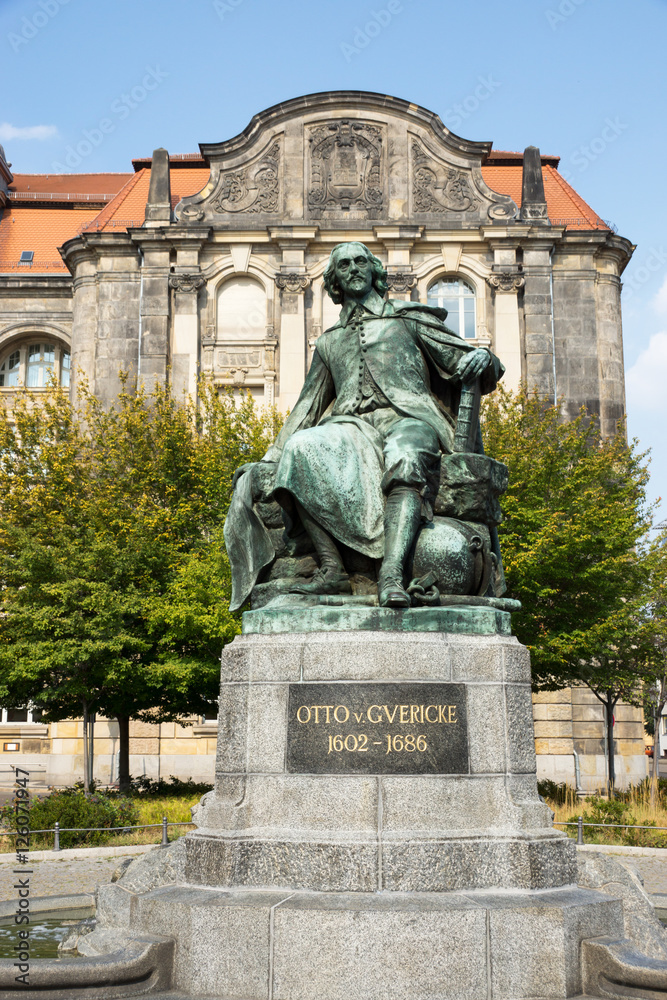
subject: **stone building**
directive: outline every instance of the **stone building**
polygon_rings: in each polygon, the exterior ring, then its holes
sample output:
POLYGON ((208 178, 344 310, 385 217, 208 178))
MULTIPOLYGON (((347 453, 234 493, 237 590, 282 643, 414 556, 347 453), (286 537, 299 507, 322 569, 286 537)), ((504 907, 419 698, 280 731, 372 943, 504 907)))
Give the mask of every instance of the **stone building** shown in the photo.
MULTIPOLYGON (((361 240, 384 262, 389 274, 390 296, 446 306, 451 327, 476 344, 491 347, 506 364, 505 384, 516 387, 522 378, 549 399, 562 398, 565 412, 573 416, 583 403, 599 415, 604 433, 612 433, 625 408, 619 280, 634 248, 588 206, 558 172, 558 156, 493 150, 488 142, 469 141, 452 134, 436 115, 404 100, 369 93, 340 91, 301 97, 258 113, 240 135, 222 142, 200 144, 200 152, 169 156, 165 149, 133 162, 132 174, 14 175, 0 154, 0 395, 6 407, 23 385, 38 390, 53 371, 75 394, 79 369, 97 394, 110 403, 118 392, 120 370, 147 381, 171 379, 177 392, 196 396, 199 378, 250 391, 259 402, 288 410, 297 399, 317 337, 336 320, 337 309, 324 293, 322 275, 332 247, 343 240, 361 240)), ((575 759, 583 786, 591 787, 604 781, 602 711, 581 691, 535 698, 539 768, 545 776, 575 782, 575 759)), ((620 724, 618 772, 623 781, 645 775, 641 719, 628 707, 620 724)), ((50 749, 48 727, 11 733, 9 721, 0 723, 0 733, 12 746, 26 739, 50 749)), ((203 762, 188 744, 179 773, 203 762)), ((132 764, 156 772, 155 748, 132 764)), ((112 750, 98 758, 104 777, 110 773, 112 750)), ((134 739, 177 741, 156 731, 134 739)), ((66 752, 76 762, 76 738, 74 744, 66 752)))

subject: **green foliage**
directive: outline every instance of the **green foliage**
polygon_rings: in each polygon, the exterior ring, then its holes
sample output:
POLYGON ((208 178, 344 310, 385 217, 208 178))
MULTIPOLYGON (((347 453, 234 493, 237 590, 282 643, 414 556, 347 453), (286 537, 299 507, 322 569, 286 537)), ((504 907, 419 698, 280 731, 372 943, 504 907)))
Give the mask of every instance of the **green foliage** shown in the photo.
MULTIPOLYGON (((113 792, 97 791, 88 794, 80 785, 52 791, 49 795, 32 800, 29 809, 29 825, 31 830, 52 830, 57 820, 62 828, 92 828, 128 827, 138 823, 138 814, 136 806, 132 801, 113 792)), ((80 832, 60 832, 60 844, 63 849, 81 845, 91 846, 108 843, 112 834, 103 830, 91 830, 87 833, 85 829, 80 832)), ((4 829, 16 829, 16 820, 12 803, 7 803, 0 811, 0 823, 4 829)), ((35 839, 51 847, 53 840, 52 834, 35 839)))
MULTIPOLYGON (((648 829, 634 829, 630 827, 637 825, 644 827, 657 827, 656 821, 649 819, 638 820, 634 814, 629 800, 630 796, 619 796, 609 799, 593 796, 585 801, 589 807, 581 814, 585 824, 601 824, 601 826, 584 827, 584 842, 603 843, 619 843, 629 846, 644 846, 663 847, 667 846, 667 832, 648 829), (603 829, 610 826, 609 830, 603 829), (621 825, 621 829, 615 828, 621 825)), ((573 815, 568 818, 569 823, 577 823, 578 815, 573 815)), ((571 837, 573 828, 567 829, 571 837)))
POLYGON ((132 780, 131 795, 140 797, 141 799, 150 798, 179 798, 205 794, 212 790, 212 785, 205 783, 195 782, 191 779, 183 780, 172 775, 167 779, 154 780, 147 776, 143 775, 132 780))
POLYGON ((108 410, 83 386, 77 407, 55 385, 46 394, 17 393, 12 416, 0 411, 0 578, 3 584, 0 624, 0 703, 7 705, 37 704, 48 721, 79 716, 85 710, 109 717, 163 720, 205 711, 218 696, 219 658, 222 645, 239 632, 239 616, 229 614, 230 573, 222 542, 222 526, 231 498, 233 472, 241 463, 261 459, 280 426, 276 412, 256 410, 249 393, 239 401, 202 384, 197 405, 175 401, 168 388, 157 386, 123 391, 108 410))
POLYGON ((635 442, 628 446, 622 426, 611 440, 602 439, 596 422, 582 411, 574 421, 563 421, 558 409, 524 390, 514 394, 500 389, 485 401, 483 423, 486 452, 509 466, 510 484, 503 501, 504 520, 499 530, 509 594, 522 600, 523 610, 513 616, 513 627, 519 639, 530 647, 535 687, 558 688, 580 679, 605 698, 608 691, 633 701, 637 698, 638 683, 653 649, 647 611, 649 571, 645 547, 651 512, 644 499, 648 476, 646 456, 637 452, 635 442))
POLYGON ((566 802, 568 798, 572 793, 572 789, 565 783, 557 783, 550 779, 543 779, 537 781, 538 792, 542 797, 549 800, 555 804, 560 805, 566 802))

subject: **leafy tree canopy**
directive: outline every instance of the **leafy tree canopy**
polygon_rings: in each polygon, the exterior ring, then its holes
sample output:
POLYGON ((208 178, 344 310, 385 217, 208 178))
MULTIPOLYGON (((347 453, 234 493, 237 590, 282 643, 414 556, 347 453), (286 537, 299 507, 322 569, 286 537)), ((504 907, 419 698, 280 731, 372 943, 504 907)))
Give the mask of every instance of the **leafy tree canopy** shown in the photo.
POLYGON ((11 706, 32 702, 43 709, 47 719, 75 717, 86 711, 126 720, 131 716, 157 720, 204 711, 218 695, 220 649, 238 632, 238 616, 229 615, 230 575, 220 532, 230 502, 233 471, 242 463, 260 459, 280 426, 277 414, 257 411, 249 394, 239 401, 202 385, 198 407, 177 402, 167 388, 124 390, 108 410, 84 387, 77 407, 55 385, 44 395, 18 393, 12 414, 0 413, 0 578, 3 584, 0 629, 0 702, 11 706))
POLYGON ((509 593, 522 601, 522 612, 513 615, 513 628, 519 639, 531 649, 534 683, 537 688, 554 689, 581 679, 594 688, 602 686, 615 674, 615 687, 622 683, 624 698, 637 688, 637 671, 629 661, 639 661, 650 645, 646 628, 649 576, 646 546, 652 511, 645 498, 648 477, 647 456, 638 452, 636 442, 627 443, 623 426, 612 439, 602 439, 596 422, 582 410, 577 418, 565 423, 557 409, 525 390, 513 394, 501 388, 486 400, 482 419, 486 452, 509 466, 510 484, 502 503, 504 519, 499 531, 509 593))

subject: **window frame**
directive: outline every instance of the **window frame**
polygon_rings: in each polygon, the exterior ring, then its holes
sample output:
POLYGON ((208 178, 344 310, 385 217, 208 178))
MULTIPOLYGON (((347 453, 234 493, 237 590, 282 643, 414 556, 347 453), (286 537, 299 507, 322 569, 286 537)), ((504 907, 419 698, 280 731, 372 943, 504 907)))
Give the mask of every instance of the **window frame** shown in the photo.
MULTIPOLYGON (((469 277, 456 273, 445 273, 437 276, 432 279, 426 289, 426 296, 427 304, 447 308, 443 300, 456 298, 458 302, 458 322, 459 328, 458 335, 464 340, 469 342, 477 340, 479 335, 479 324, 477 296, 477 288, 469 277), (445 282, 457 282, 464 286, 471 293, 466 295, 460 292, 455 296, 442 294, 438 295, 432 295, 431 290, 437 285, 445 282), (473 333, 470 337, 465 334, 465 301, 472 302, 473 333)), ((445 322, 451 325, 450 318, 453 312, 448 309, 448 316, 445 322)))
MULTIPOLYGON (((54 358, 52 370, 57 373, 58 384, 65 389, 69 388, 71 381, 71 347, 58 337, 35 329, 33 333, 23 334, 6 345, 0 353, 0 367, 7 363, 14 353, 19 353, 18 376, 16 384, 8 385, 0 385, 0 392, 14 392, 20 389, 26 389, 32 392, 44 392, 48 387, 48 378, 44 379, 47 363, 42 361, 38 362, 41 380, 45 384, 37 385, 28 385, 30 368, 30 356, 31 348, 37 346, 41 349, 52 346, 54 358), (64 368, 63 363, 66 356, 69 363, 64 368), (62 380, 64 371, 67 379, 62 380)), ((33 364, 34 368, 38 366, 33 364)))

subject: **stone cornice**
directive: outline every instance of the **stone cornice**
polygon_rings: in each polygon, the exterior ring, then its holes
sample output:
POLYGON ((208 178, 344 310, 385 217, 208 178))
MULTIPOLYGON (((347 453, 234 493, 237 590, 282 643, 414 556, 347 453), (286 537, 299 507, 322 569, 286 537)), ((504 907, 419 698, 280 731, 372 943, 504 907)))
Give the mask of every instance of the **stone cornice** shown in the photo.
POLYGON ((268 129, 277 127, 291 119, 320 112, 325 116, 352 114, 361 111, 395 115, 426 128, 445 146, 459 155, 482 159, 491 151, 492 143, 467 140, 448 130, 437 114, 406 100, 373 92, 340 90, 323 92, 302 96, 273 106, 253 116, 247 127, 235 137, 216 143, 200 143, 200 151, 205 159, 233 156, 251 147, 262 133, 268 129))

